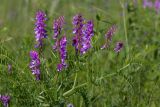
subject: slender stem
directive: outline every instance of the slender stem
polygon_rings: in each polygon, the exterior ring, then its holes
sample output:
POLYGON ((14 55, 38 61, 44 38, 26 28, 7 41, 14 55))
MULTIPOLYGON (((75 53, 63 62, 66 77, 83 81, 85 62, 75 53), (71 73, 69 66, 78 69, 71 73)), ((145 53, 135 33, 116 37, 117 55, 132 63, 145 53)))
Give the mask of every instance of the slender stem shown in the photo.
POLYGON ((96 80, 97 82, 97 80, 100 81, 105 78, 111 77, 118 74, 119 73, 124 69, 128 67, 129 65, 130 67, 130 63, 128 64, 123 67, 119 69, 115 72, 102 77, 96 80))
POLYGON ((124 0, 121 0, 120 3, 123 10, 123 23, 125 36, 126 41, 127 55, 127 59, 129 59, 129 49, 128 36, 127 28, 126 19, 126 13, 125 9, 124 0))
POLYGON ((71 93, 75 88, 77 79, 77 74, 76 72, 74 83, 71 89, 63 94, 63 96, 67 96, 66 95, 71 93))
POLYGON ((63 94, 64 97, 69 95, 73 93, 74 93, 75 90, 82 87, 87 85, 89 83, 85 82, 87 83, 84 83, 73 88, 63 94))
POLYGON ((80 97, 81 101, 80 99, 80 107, 82 107, 83 103, 83 98, 80 97))

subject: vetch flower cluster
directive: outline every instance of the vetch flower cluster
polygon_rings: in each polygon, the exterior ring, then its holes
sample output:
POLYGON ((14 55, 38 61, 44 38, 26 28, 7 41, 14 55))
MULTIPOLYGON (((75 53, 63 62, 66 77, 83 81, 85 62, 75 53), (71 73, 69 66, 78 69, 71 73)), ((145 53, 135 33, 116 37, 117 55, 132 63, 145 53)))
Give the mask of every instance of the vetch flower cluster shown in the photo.
POLYGON ((149 7, 147 8, 152 8, 153 7, 153 3, 152 2, 147 0, 143 0, 143 7, 145 8, 149 7))
POLYGON ((53 49, 55 52, 58 48, 59 42, 58 37, 61 33, 64 23, 64 16, 60 16, 58 19, 54 20, 53 27, 54 33, 53 38, 55 41, 54 46, 53 44, 53 49))
POLYGON ((60 16, 58 19, 54 20, 53 27, 54 32, 53 39, 56 40, 58 36, 58 34, 59 36, 61 32, 64 24, 64 16, 60 16))
MULTIPOLYGON (((72 45, 75 47, 76 53, 84 54, 92 47, 91 40, 91 39, 94 35, 94 26, 93 21, 90 20, 85 22, 84 18, 79 14, 77 14, 77 15, 73 17, 73 22, 72 22, 74 26, 73 32, 74 36, 72 39, 72 45)), ((61 37, 57 37, 61 34, 63 28, 64 22, 64 16, 62 16, 57 19, 58 20, 54 20, 53 28, 54 32, 53 39, 55 40, 55 44, 53 47, 53 51, 54 49, 58 53, 60 61, 58 65, 57 63, 57 71, 61 71, 64 69, 68 66, 66 62, 67 56, 67 38, 65 34, 61 37)), ((47 34, 45 21, 47 20, 46 15, 43 11, 38 11, 36 15, 35 31, 35 35, 36 41, 37 42, 36 47, 40 48, 41 49, 43 45, 43 39, 47 37, 47 34)), ((31 60, 29 66, 30 70, 31 68, 32 73, 36 78, 36 80, 40 80, 40 65, 41 63, 40 58, 38 52, 34 51, 30 51, 30 56, 31 60)), ((106 40, 105 44, 102 49, 104 49, 104 47, 108 46, 108 43, 112 41, 112 37, 116 30, 116 26, 114 24, 105 35, 106 40)), ((0 95, 0 100, 3 104, 4 107, 8 107, 11 97, 8 95, 0 95)), ((116 46, 113 50, 117 53, 119 53, 123 47, 123 43, 121 42, 117 42, 116 46)), ((8 64, 8 72, 11 72, 12 70, 12 65, 10 64, 8 64)), ((68 107, 75 107, 71 103, 66 106, 68 107)), ((156 6, 158 10, 159 8, 159 4, 157 2, 156 6)), ((156 0, 158 1, 160 0, 156 0)))
MULTIPOLYGON (((115 33, 116 29, 117 29, 115 25, 113 25, 108 31, 105 36, 106 42, 105 40, 105 44, 100 48, 103 49, 108 48, 110 44, 110 43, 112 40, 113 34, 115 33)), ((117 42, 115 47, 114 50, 116 53, 119 53, 123 47, 123 43, 121 42, 117 42)))
POLYGON ((4 107, 8 107, 8 105, 10 101, 10 96, 6 95, 0 95, 0 100, 3 104, 4 107))
POLYGON ((83 33, 82 31, 83 27, 84 17, 83 19, 82 15, 78 14, 74 16, 73 19, 72 24, 74 25, 73 34, 75 34, 72 40, 72 45, 75 47, 76 53, 80 52, 81 46, 83 44, 81 44, 83 33))
POLYGON ((108 47, 109 46, 109 42, 113 41, 112 40, 112 38, 114 34, 115 33, 117 28, 116 27, 114 24, 112 27, 111 25, 111 27, 105 35, 105 40, 106 38, 105 44, 100 48, 103 49, 104 49, 108 47))
POLYGON ((47 32, 45 28, 46 26, 45 21, 47 20, 46 15, 43 11, 38 11, 36 14, 36 20, 35 27, 34 32, 35 30, 35 36, 37 44, 35 46, 36 48, 40 47, 38 48, 42 48, 43 43, 43 39, 47 37, 47 32))
POLYGON ((59 46, 59 50, 60 62, 57 66, 57 71, 60 71, 67 67, 67 65, 65 61, 67 56, 67 49, 66 51, 67 42, 66 35, 65 35, 60 39, 59 46))
POLYGON ((61 37, 57 37, 60 36, 61 32, 62 32, 63 26, 65 22, 64 20, 64 16, 60 16, 58 19, 54 20, 53 27, 54 33, 53 38, 55 41, 53 48, 53 50, 58 52, 60 58, 60 62, 57 66, 57 71, 62 71, 65 67, 66 69, 67 65, 65 61, 67 56, 67 49, 66 51, 67 41, 66 36, 64 33, 63 37, 59 38, 61 37))
POLYGON ((155 2, 153 2, 150 0, 143 0, 143 7, 146 8, 155 8, 156 12, 156 13, 160 13, 160 0, 155 0, 155 2))
POLYGON ((91 46, 91 39, 94 34, 93 28, 94 26, 93 22, 90 20, 83 26, 83 32, 84 36, 82 38, 82 42, 81 51, 80 49, 81 54, 87 53, 85 52, 89 50, 87 49, 89 49, 93 46, 91 46))
POLYGON ((85 54, 91 47, 91 38, 94 34, 93 28, 94 26, 93 22, 90 20, 85 23, 84 23, 85 21, 83 17, 81 16, 83 15, 78 14, 74 16, 73 19, 72 23, 74 27, 73 32, 74 36, 72 40, 72 44, 75 48, 76 52, 77 55, 78 53, 85 54))
POLYGON ((160 13, 160 0, 156 0, 154 5, 157 13, 160 13))
POLYGON ((31 61, 29 66, 31 70, 33 75, 35 75, 36 79, 36 80, 40 80, 40 61, 38 53, 35 51, 30 51, 30 53, 31 61))
POLYGON ((108 31, 105 36, 105 38, 111 41, 112 39, 112 37, 116 31, 116 26, 115 25, 111 26, 111 27, 108 31))
MULTIPOLYGON (((76 51, 76 55, 78 55, 80 52, 81 55, 86 53, 92 46, 91 41, 91 39, 94 35, 94 26, 93 21, 89 20, 90 21, 87 21, 83 18, 81 14, 74 15, 72 23, 74 27, 73 29, 73 33, 74 35, 72 39, 72 44, 74 47, 76 51)), ((68 66, 66 62, 67 54, 67 39, 65 33, 62 37, 60 36, 62 32, 64 24, 65 24, 64 17, 65 16, 60 16, 60 17, 53 21, 53 32, 54 30, 53 39, 54 41, 53 50, 58 53, 59 57, 59 64, 57 64, 57 71, 61 71, 67 67, 68 66)), ((47 32, 45 29, 46 26, 45 21, 47 20, 46 15, 44 12, 40 11, 38 11, 36 15, 36 28, 35 26, 36 41, 38 42, 37 47, 42 47, 43 43, 42 44, 43 39, 47 37, 47 32)), ((29 66, 32 72, 36 77, 36 80, 40 80, 40 61, 38 53, 35 51, 31 51, 30 53, 31 61, 29 66)), ((105 36, 106 41, 105 42, 105 43, 101 49, 103 49, 107 47, 112 40, 112 37, 116 30, 116 26, 114 24, 108 31, 105 36)), ((119 46, 121 46, 119 42, 119 45, 116 46, 115 51, 118 52, 120 51, 122 47, 119 46)))
POLYGON ((120 52, 123 46, 123 43, 122 42, 118 42, 117 41, 116 46, 114 49, 115 52, 118 53, 120 52))

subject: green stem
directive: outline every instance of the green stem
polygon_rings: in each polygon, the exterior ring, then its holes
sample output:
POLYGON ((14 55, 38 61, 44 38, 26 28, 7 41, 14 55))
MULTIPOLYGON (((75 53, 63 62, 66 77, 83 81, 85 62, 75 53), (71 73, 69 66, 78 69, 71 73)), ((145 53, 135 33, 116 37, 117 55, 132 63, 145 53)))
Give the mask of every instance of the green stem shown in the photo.
POLYGON ((97 82, 97 80, 100 81, 105 78, 111 77, 118 74, 119 73, 124 69, 128 67, 129 65, 130 67, 130 63, 128 64, 123 67, 119 69, 115 72, 102 77, 96 80, 97 82))
POLYGON ((126 43, 127 53, 127 59, 129 59, 129 49, 128 36, 127 28, 126 19, 126 13, 125 9, 124 0, 122 3, 122 0, 120 2, 120 3, 123 10, 123 23, 125 36, 126 43))
POLYGON ((76 83, 77 79, 77 72, 75 78, 74 83, 71 89, 63 94, 63 96, 65 96, 72 92, 75 88, 76 83))
POLYGON ((84 86, 88 84, 86 83, 84 83, 71 89, 63 94, 64 97, 72 94, 72 92, 73 94, 75 90, 84 86))

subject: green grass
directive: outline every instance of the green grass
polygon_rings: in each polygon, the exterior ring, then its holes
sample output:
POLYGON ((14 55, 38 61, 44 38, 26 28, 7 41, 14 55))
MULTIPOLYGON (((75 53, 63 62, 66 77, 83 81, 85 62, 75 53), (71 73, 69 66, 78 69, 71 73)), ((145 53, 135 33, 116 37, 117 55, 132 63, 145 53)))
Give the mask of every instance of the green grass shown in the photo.
MULTIPOLYGON (((155 9, 143 9, 141 0, 138 1, 136 8, 130 0, 128 7, 122 8, 122 6, 118 0, 1 0, 0 7, 0 94, 8 94, 11 96, 10 107, 66 107, 67 104, 72 103, 76 107, 159 107, 160 103, 160 33, 159 29, 160 25, 159 21, 160 19, 160 15, 155 13, 155 9), (32 50, 36 50, 34 47, 35 41, 34 36, 34 20, 36 11, 40 9, 47 13, 48 20, 47 25, 48 37, 45 41, 44 58, 41 57, 41 81, 37 82, 29 69, 29 64, 30 60, 29 53, 32 50), (85 55, 76 58, 74 48, 72 47, 71 38, 73 37, 72 30, 72 18, 76 13, 81 13, 85 18, 94 20, 95 28, 94 27, 95 34, 92 40, 93 48, 88 51, 85 55), (55 70, 58 62, 58 55, 53 52, 52 47, 54 42, 52 38, 53 33, 52 28, 52 24, 54 19, 61 15, 65 15, 66 24, 64 29, 66 33, 68 41, 67 47, 68 53, 67 62, 69 66, 68 68, 60 73, 55 70), (104 36, 106 32, 112 24, 116 24, 118 28, 115 35, 113 37, 112 43, 109 49, 101 50, 100 49, 104 42, 104 36), (118 56, 113 50, 117 41, 124 41, 124 47, 118 56), (12 64, 12 73, 8 74, 8 64, 12 64)), ((123 5, 126 1, 125 0, 121 0, 123 5)))

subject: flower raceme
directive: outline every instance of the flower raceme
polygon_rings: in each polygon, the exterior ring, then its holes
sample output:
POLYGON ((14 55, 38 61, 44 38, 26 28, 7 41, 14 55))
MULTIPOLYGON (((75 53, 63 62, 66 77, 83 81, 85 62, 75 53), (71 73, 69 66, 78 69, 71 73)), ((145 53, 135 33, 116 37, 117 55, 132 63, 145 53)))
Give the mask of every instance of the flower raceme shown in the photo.
MULTIPOLYGON (((92 47, 91 42, 91 38, 93 37, 94 33, 94 26, 93 21, 89 20, 90 21, 87 21, 83 18, 81 14, 74 15, 72 23, 74 27, 73 32, 74 36, 72 39, 72 44, 75 48, 76 54, 81 53, 79 54, 84 54, 92 47)), ((60 38, 61 32, 62 32, 65 21, 64 20, 64 16, 60 16, 60 17, 55 20, 54 19, 53 28, 54 33, 53 38, 54 41, 55 39, 54 47, 53 45, 53 50, 59 52, 60 62, 57 66, 57 71, 60 71, 67 67, 66 61, 67 53, 66 47, 67 43, 66 35, 64 33, 63 37, 60 38)), ((38 11, 36 15, 36 28, 35 26, 36 41, 38 42, 37 47, 42 47, 43 43, 41 42, 44 40, 42 39, 47 37, 47 32, 45 29, 46 25, 45 22, 47 19, 45 13, 41 11, 38 11)), ((40 80, 40 70, 39 68, 40 64, 40 60, 37 52, 35 51, 31 51, 30 54, 31 58, 30 69, 32 70, 32 74, 33 74, 36 76, 36 80, 40 80)), ((103 45, 101 49, 108 47, 109 43, 110 42, 112 41, 112 37, 116 30, 116 26, 114 24, 108 31, 105 36, 106 40, 104 45, 103 45)), ((115 47, 115 51, 118 52, 122 49, 120 48, 118 48, 118 44, 116 49, 115 47)), ((122 45, 123 47, 123 44, 122 45)))
POLYGON ((33 75, 35 75, 36 79, 36 80, 40 80, 40 61, 38 53, 35 51, 30 51, 30 53, 31 61, 29 66, 31 70, 33 75))
POLYGON ((155 8, 157 14, 158 13, 160 12, 160 0, 155 0, 155 2, 152 2, 152 0, 143 0, 143 7, 145 8, 149 7, 147 8, 155 8))
POLYGON ((67 47, 67 42, 66 35, 64 35, 60 40, 60 47, 59 52, 60 50, 61 63, 64 65, 62 66, 66 66, 65 60, 67 56, 66 45, 67 47))
POLYGON ((78 14, 74 16, 73 19, 72 23, 74 27, 73 32, 74 36, 72 40, 72 44, 75 48, 76 52, 76 55, 79 51, 81 54, 85 54, 88 49, 91 48, 91 38, 94 34, 93 29, 94 26, 93 21, 90 20, 88 21, 84 24, 85 21, 83 17, 81 16, 83 15, 78 14))
POLYGON ((160 0, 156 0, 154 5, 157 13, 159 13, 160 11, 160 0))
POLYGON ((123 43, 121 42, 117 42, 115 47, 114 50, 116 53, 119 53, 123 47, 123 43))
POLYGON ((73 38, 72 39, 72 45, 75 47, 76 53, 80 52, 81 44, 83 33, 82 31, 83 27, 84 19, 81 14, 78 14, 74 16, 73 19, 72 23, 74 27, 73 32, 73 34, 75 34, 73 38))
POLYGON ((64 23, 64 16, 60 16, 58 19, 54 20, 53 27, 54 33, 53 38, 55 41, 54 45, 53 46, 53 50, 56 51, 58 47, 59 41, 58 42, 58 37, 61 33, 64 23))
POLYGON ((61 39, 57 36, 60 36, 61 32, 62 32, 63 26, 65 22, 64 20, 64 16, 60 16, 58 19, 54 20, 53 27, 54 33, 53 38, 55 41, 53 48, 53 50, 58 52, 59 53, 60 61, 60 62, 57 66, 57 71, 62 71, 65 67, 66 69, 67 65, 65 61, 67 56, 67 52, 66 48, 67 44, 67 39, 65 34, 64 33, 63 37, 61 37, 61 39))
POLYGON ((53 27, 54 32, 53 39, 56 40, 58 36, 58 34, 59 36, 61 32, 64 24, 64 16, 60 16, 58 19, 54 20, 53 27))
POLYGON ((147 0, 143 0, 143 7, 145 8, 149 7, 147 8, 152 8, 153 4, 152 2, 147 0))
POLYGON ((8 105, 10 101, 10 96, 6 95, 0 95, 0 100, 3 104, 4 107, 8 107, 8 105))
POLYGON ((67 65, 65 61, 67 56, 67 49, 66 51, 67 42, 66 35, 65 35, 60 39, 59 44, 59 50, 60 62, 57 66, 57 71, 60 71, 67 67, 67 65))
POLYGON ((47 37, 47 32, 45 28, 46 26, 45 21, 47 20, 46 15, 43 11, 39 11, 36 13, 36 17, 35 20, 36 18, 35 26, 35 30, 34 28, 36 41, 37 42, 35 46, 36 48, 40 47, 41 48, 43 44, 43 39, 47 37))
POLYGON ((113 25, 106 34, 105 37, 107 39, 111 41, 112 39, 113 34, 116 32, 116 27, 117 26, 113 25))
POLYGON ((82 38, 82 43, 80 44, 82 44, 80 52, 81 52, 81 54, 87 53, 85 52, 88 51, 88 48, 89 50, 92 46, 91 45, 91 39, 94 34, 93 28, 94 26, 93 22, 90 20, 85 24, 84 23, 83 30, 83 34, 84 34, 82 38))
POLYGON ((109 46, 109 42, 113 41, 112 40, 112 38, 114 34, 115 33, 117 28, 116 27, 114 24, 112 27, 111 25, 111 27, 107 32, 105 35, 105 40, 106 38, 105 44, 100 48, 103 49, 104 49, 108 47, 109 46))

